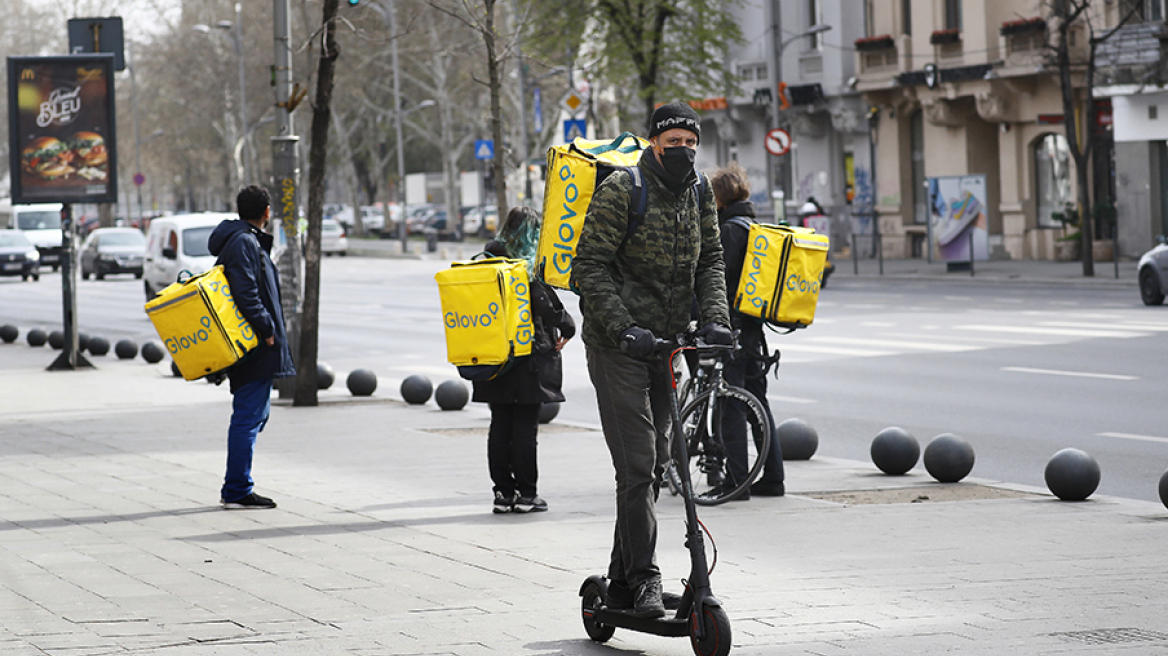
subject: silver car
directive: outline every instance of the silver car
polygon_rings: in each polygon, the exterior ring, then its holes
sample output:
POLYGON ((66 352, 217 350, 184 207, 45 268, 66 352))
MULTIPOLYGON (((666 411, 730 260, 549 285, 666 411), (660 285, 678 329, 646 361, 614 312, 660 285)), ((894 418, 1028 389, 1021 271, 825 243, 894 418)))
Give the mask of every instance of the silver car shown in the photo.
POLYGON ((1145 305, 1161 305, 1165 299, 1165 292, 1168 288, 1168 246, 1165 242, 1165 237, 1161 236, 1159 245, 1144 254, 1140 259, 1137 266, 1139 287, 1142 300, 1145 305))
POLYGON ((321 227, 321 254, 328 255, 337 254, 343 256, 347 255, 347 247, 348 245, 345 230, 341 224, 334 220, 330 219, 323 219, 321 227))

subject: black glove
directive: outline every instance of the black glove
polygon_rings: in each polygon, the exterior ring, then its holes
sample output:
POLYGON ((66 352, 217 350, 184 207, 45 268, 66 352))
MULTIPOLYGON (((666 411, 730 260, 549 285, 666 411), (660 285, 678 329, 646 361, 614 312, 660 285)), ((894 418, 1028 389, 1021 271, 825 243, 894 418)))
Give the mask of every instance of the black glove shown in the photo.
POLYGON ((572 339, 576 333, 576 327, 573 318, 566 311, 562 313, 562 321, 558 327, 561 338, 568 340, 572 339))
POLYGON ((698 331, 697 336, 707 344, 714 345, 733 345, 733 337, 731 332, 727 327, 715 322, 711 322, 706 324, 698 331))
POLYGON ((622 351, 635 358, 643 359, 652 355, 656 344, 656 338, 650 330, 644 329, 637 326, 631 326, 621 333, 620 339, 622 351))

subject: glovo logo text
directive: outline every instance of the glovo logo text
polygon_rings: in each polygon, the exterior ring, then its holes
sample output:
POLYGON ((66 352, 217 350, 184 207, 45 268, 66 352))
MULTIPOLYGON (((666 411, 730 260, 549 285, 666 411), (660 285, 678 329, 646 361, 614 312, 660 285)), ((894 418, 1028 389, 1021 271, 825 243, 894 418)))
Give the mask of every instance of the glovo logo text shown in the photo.
POLYGON ((453 311, 447 312, 444 316, 444 320, 445 326, 449 329, 454 329, 485 328, 491 326, 493 322, 497 319, 500 307, 497 303, 493 302, 488 305, 487 312, 476 314, 464 314, 457 311, 453 311))
POLYGON ((529 344, 533 337, 533 328, 529 288, 527 283, 517 278, 512 278, 511 283, 512 289, 517 302, 518 316, 518 323, 516 333, 516 343, 521 344, 529 344))
POLYGON ((212 280, 207 282, 205 288, 212 293, 219 293, 230 302, 233 309, 233 319, 242 339, 246 342, 254 341, 255 337, 251 325, 243 316, 238 307, 234 304, 229 287, 226 281, 212 280))
POLYGON ((578 236, 577 228, 573 223, 583 210, 581 206, 580 190, 574 181, 575 175, 570 166, 566 163, 561 165, 557 173, 560 181, 568 183, 563 187, 563 194, 559 201, 562 207, 559 219, 559 223, 552 246, 552 265, 558 273, 565 275, 569 273, 576 248, 575 247, 578 236))
POLYGON ((212 326, 213 325, 211 317, 207 316, 200 317, 200 323, 203 327, 194 331, 189 334, 174 336, 167 339, 165 343, 168 350, 172 355, 194 347, 210 339, 212 326))
POLYGON ((748 271, 746 272, 747 282, 744 290, 752 305, 761 309, 767 300, 761 296, 762 268, 763 262, 766 258, 769 247, 769 241, 765 235, 760 233, 754 239, 750 245, 748 271))
POLYGON ((806 279, 797 273, 793 273, 787 277, 785 284, 787 290, 793 292, 808 293, 813 295, 817 295, 820 287, 820 281, 813 279, 806 279))

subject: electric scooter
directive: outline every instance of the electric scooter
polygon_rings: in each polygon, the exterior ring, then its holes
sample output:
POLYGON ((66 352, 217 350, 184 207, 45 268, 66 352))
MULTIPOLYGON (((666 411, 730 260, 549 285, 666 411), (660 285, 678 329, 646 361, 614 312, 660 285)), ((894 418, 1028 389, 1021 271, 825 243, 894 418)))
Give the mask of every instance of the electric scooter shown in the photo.
MULTIPOLYGON (((677 473, 682 486, 686 517, 686 545, 690 551, 691 571, 675 615, 656 619, 637 618, 627 611, 608 609, 607 604, 608 581, 604 576, 594 575, 585 580, 580 590, 583 623, 588 637, 597 642, 604 642, 611 638, 617 627, 667 637, 689 636, 695 656, 726 656, 731 648, 731 631, 729 619, 720 602, 712 593, 701 526, 698 520, 691 481, 688 467, 677 467, 677 473)), ((669 352, 663 359, 674 388, 671 400, 674 451, 677 462, 689 462, 676 394, 677 379, 673 374, 672 361, 678 352, 707 346, 683 334, 673 341, 657 340, 657 353, 669 352)))

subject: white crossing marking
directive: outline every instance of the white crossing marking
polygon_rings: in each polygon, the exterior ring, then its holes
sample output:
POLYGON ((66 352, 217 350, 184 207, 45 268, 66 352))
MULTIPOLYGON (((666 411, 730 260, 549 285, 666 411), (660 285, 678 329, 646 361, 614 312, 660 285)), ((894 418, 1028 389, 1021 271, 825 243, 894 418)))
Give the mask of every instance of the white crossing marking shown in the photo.
POLYGON ((952 328, 958 330, 1028 334, 1093 338, 1127 338, 1148 336, 1144 333, 1115 330, 1093 329, 1049 328, 1026 326, 967 325, 963 325, 952 328))
POLYGON ((1096 435, 1103 437, 1108 437, 1133 440, 1154 442, 1163 443, 1168 443, 1168 437, 1159 437, 1134 434, 1111 432, 1103 432, 1096 435))
POLYGON ((849 345, 923 350, 945 352, 957 352, 982 349, 984 347, 973 345, 948 344, 914 341, 903 341, 886 339, 853 338, 824 336, 817 336, 809 339, 818 343, 823 342, 849 345))
POLYGON ((860 322, 859 326, 869 327, 890 328, 897 325, 893 322, 863 321, 865 322, 860 322))
MULTIPOLYGON (((1144 331, 1163 332, 1168 331, 1168 325, 1160 324, 1136 324, 1132 322, 1119 323, 1110 327, 1116 329, 1138 331, 1144 331)), ((1082 328, 1084 324, 1080 323, 1064 322, 1051 321, 1049 322, 1039 322, 1039 325, 1057 327, 1082 328)))
POLYGON ((818 400, 802 398, 774 395, 768 394, 767 396, 768 400, 779 401, 779 402, 801 404, 809 404, 818 403, 818 400))
POLYGON ((1054 370, 1020 367, 1002 367, 1001 370, 1014 372, 1073 377, 1082 377, 1115 380, 1140 380, 1137 376, 1083 372, 1054 370))
POLYGON ((779 350, 783 353, 803 353, 816 354, 839 355, 863 357, 876 357, 894 355, 894 351, 884 351, 874 350, 841 348, 822 346, 815 346, 802 343, 797 344, 793 343, 786 343, 779 350))

